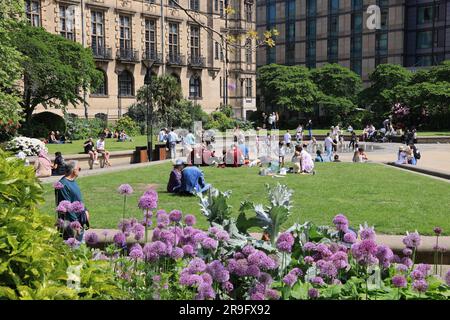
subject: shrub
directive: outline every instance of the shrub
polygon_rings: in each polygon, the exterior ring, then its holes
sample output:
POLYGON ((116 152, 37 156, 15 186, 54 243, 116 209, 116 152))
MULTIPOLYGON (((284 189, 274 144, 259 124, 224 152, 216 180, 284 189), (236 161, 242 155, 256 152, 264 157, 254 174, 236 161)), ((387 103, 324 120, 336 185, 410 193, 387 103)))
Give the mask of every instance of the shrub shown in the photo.
POLYGON ((140 129, 141 131, 139 124, 137 123, 128 116, 122 116, 116 123, 114 127, 114 130, 122 131, 123 129, 130 136, 136 136, 140 134, 140 129))
POLYGON ((22 151, 28 156, 38 156, 41 150, 47 151, 45 144, 41 141, 37 139, 25 137, 20 136, 13 139, 6 144, 6 150, 16 153, 22 151))
POLYGON ((14 158, 8 158, 6 154, 0 150, 0 178, 3 183, 0 184, 0 245, 0 299, 101 299, 126 298, 126 293, 121 291, 115 282, 114 274, 106 262, 97 260, 91 260, 89 250, 84 246, 78 251, 72 251, 64 244, 57 231, 52 224, 51 218, 39 211, 38 206, 42 200, 43 189, 36 179, 32 168, 23 166, 23 162, 14 158), (70 282, 68 268, 81 266, 80 275, 80 290, 68 285, 70 282))
POLYGON ((73 140, 78 140, 85 139, 89 137, 98 137, 101 132, 102 134, 105 125, 104 121, 100 119, 81 119, 74 117, 67 117, 66 120, 67 131, 66 132, 66 138, 73 140))

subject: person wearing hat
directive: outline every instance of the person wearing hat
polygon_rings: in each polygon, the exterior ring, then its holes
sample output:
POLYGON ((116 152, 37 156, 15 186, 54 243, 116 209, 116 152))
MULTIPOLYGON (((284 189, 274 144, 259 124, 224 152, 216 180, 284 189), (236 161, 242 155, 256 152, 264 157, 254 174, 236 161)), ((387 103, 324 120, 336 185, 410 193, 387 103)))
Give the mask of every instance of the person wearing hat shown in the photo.
POLYGON ((406 148, 404 146, 400 146, 399 149, 398 154, 398 158, 396 162, 394 163, 399 164, 407 164, 407 155, 406 148))
POLYGON ((175 164, 174 165, 174 169, 171 171, 169 179, 167 186, 167 192, 170 193, 178 193, 182 183, 182 171, 185 166, 185 165, 184 161, 180 160, 176 160, 175 164))

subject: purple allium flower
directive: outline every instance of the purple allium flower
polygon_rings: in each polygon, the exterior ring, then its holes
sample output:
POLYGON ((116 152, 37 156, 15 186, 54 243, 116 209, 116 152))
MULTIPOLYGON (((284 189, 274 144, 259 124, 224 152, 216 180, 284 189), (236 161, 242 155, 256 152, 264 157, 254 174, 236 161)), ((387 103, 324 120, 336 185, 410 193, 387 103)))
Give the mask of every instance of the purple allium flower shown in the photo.
POLYGON ((412 279, 416 280, 423 279, 425 278, 425 274, 421 271, 416 269, 412 271, 410 275, 412 279))
POLYGON ((337 230, 346 233, 348 230, 348 220, 343 214, 339 214, 334 217, 333 222, 335 225, 337 230))
POLYGON ((59 181, 55 182, 53 185, 54 189, 59 190, 63 189, 64 187, 64 185, 59 181))
POLYGON ((170 216, 165 213, 161 213, 157 215, 157 223, 159 228, 164 228, 169 225, 170 222, 169 217, 170 216))
POLYGON ((192 273, 202 272, 206 270, 206 265, 204 261, 200 258, 199 258, 195 257, 197 258, 192 259, 189 264, 188 267, 189 272, 192 273))
POLYGON ((319 297, 319 290, 315 288, 312 288, 308 289, 308 297, 312 299, 315 299, 319 297))
POLYGON ((262 271, 258 279, 260 283, 264 285, 265 286, 270 286, 272 284, 273 280, 272 276, 270 274, 263 272, 262 271))
POLYGON ((376 234, 373 227, 366 227, 364 228, 360 227, 360 231, 359 233, 362 241, 363 240, 375 240, 376 234))
POLYGON ((59 218, 58 218, 55 224, 56 227, 60 229, 64 228, 65 223, 63 219, 59 218))
POLYGON ((234 261, 230 259, 229 262, 228 267, 233 269, 231 270, 229 269, 230 272, 234 272, 236 275, 241 276, 245 276, 247 275, 248 261, 245 259, 234 260, 234 261))
POLYGON ((333 263, 337 269, 345 269, 348 265, 348 257, 347 253, 340 251, 338 251, 330 257, 330 259, 333 263))
POLYGON ((213 288, 209 284, 203 283, 203 284, 199 286, 198 292, 195 298, 197 299, 195 300, 205 300, 214 299, 216 295, 213 288))
POLYGON ((310 256, 305 256, 304 258, 304 262, 307 264, 313 264, 314 262, 314 258, 310 256))
POLYGON ((229 232, 223 231, 219 231, 216 235, 216 236, 219 241, 226 242, 230 239, 230 237, 228 233, 229 232))
POLYGON ((437 236, 441 235, 442 231, 442 228, 438 227, 435 227, 433 230, 436 235, 437 236))
POLYGON ((270 300, 279 300, 280 298, 280 293, 277 291, 273 289, 267 289, 265 293, 266 298, 270 300))
POLYGON ((71 207, 71 211, 76 213, 80 213, 84 211, 85 209, 84 204, 78 201, 74 201, 73 203, 72 201, 71 207))
POLYGON ((62 200, 58 205, 56 209, 57 212, 64 212, 62 213, 71 212, 72 210, 72 203, 66 200, 62 200))
POLYGON ((427 264, 426 264, 421 263, 416 265, 415 270, 417 270, 424 274, 425 278, 426 277, 431 269, 431 266, 427 264))
POLYGON ((313 284, 322 286, 326 284, 325 283, 324 280, 320 277, 317 276, 313 278, 309 281, 313 284))
POLYGON ((407 281, 405 277, 400 275, 395 275, 397 276, 392 277, 392 283, 394 287, 401 288, 405 288, 407 285, 407 281))
POLYGON ((283 278, 283 282, 290 287, 291 287, 297 282, 298 278, 295 274, 291 273, 289 273, 283 278))
POLYGON ((428 284, 425 280, 421 279, 419 280, 417 280, 413 281, 412 285, 413 289, 419 292, 419 293, 423 293, 427 291, 428 288, 428 284))
POLYGON ((135 244, 131 249, 129 255, 131 258, 135 260, 142 259, 144 258, 144 255, 143 250, 140 244, 135 244))
POLYGON ((379 262, 382 267, 387 268, 389 267, 394 255, 392 251, 388 246, 384 245, 380 245, 379 247, 378 245, 376 256, 378 258, 379 262))
POLYGON ((158 199, 158 194, 154 189, 150 188, 148 190, 144 192, 144 195, 149 196, 155 200, 157 203, 158 199))
POLYGON ((404 264, 400 264, 398 265, 397 265, 396 269, 398 272, 405 273, 407 272, 409 268, 405 265, 404 264))
POLYGON ((172 222, 178 223, 182 218, 182 212, 178 210, 172 210, 169 215, 169 220, 172 222))
POLYGON ((139 199, 138 207, 143 210, 151 210, 156 208, 157 206, 157 200, 155 200, 155 198, 149 195, 145 194, 139 199))
POLYGON ((90 245, 96 245, 98 242, 98 235, 94 232, 88 232, 87 234, 86 232, 85 239, 86 243, 90 245))
POLYGON ((218 245, 218 242, 211 238, 207 237, 203 239, 201 244, 203 248, 210 250, 214 250, 217 249, 218 245))
POLYGON ((285 232, 281 234, 280 235, 276 242, 276 246, 279 251, 284 252, 291 252, 293 244, 294 244, 294 238, 290 232, 285 232))
POLYGON ((351 243, 353 244, 354 243, 357 241, 356 237, 353 232, 349 232, 345 233, 343 238, 344 242, 351 243))
POLYGON ((412 254, 412 250, 409 248, 404 248, 402 251, 403 255, 408 257, 409 256, 413 255, 412 254))
POLYGON ((126 237, 124 233, 120 232, 118 233, 116 233, 113 238, 114 243, 119 247, 121 247, 125 246, 126 242, 126 237))
POLYGON ((213 280, 212 276, 208 273, 202 273, 201 276, 204 284, 212 285, 213 281, 213 280))
POLYGON ((119 194, 127 196, 132 194, 133 192, 133 188, 128 184, 123 184, 119 186, 118 191, 119 194))
POLYGON ((193 215, 189 214, 185 216, 184 220, 186 225, 188 226, 192 226, 196 224, 196 217, 193 215))
POLYGON ((252 294, 251 293, 250 300, 265 300, 265 296, 264 293, 258 292, 256 292, 252 294))
POLYGON ((231 293, 234 289, 234 287, 232 283, 228 281, 227 281, 222 284, 222 289, 227 293, 231 293))
POLYGON ((78 221, 74 221, 69 224, 69 225, 72 230, 76 230, 77 231, 81 230, 81 228, 82 228, 80 223, 78 221))
POLYGON ((182 248, 184 255, 192 255, 190 256, 194 255, 194 248, 190 245, 184 245, 182 248))
POLYGON ((403 238, 403 242, 407 248, 416 248, 420 246, 421 239, 419 233, 417 232, 411 233, 407 232, 407 235, 403 238))
POLYGON ((333 278, 336 277, 338 272, 336 267, 333 263, 332 261, 328 261, 320 260, 325 262, 319 267, 321 275, 329 278, 333 278))
POLYGON ((448 270, 445 276, 445 281, 448 286, 450 286, 450 270, 448 270))
POLYGON ((118 227, 118 229, 123 232, 126 233, 130 232, 131 228, 131 224, 129 220, 127 219, 123 219, 119 222, 118 227))
POLYGON ((169 231, 164 230, 162 231, 161 231, 159 235, 159 239, 167 244, 175 245, 175 234, 169 231))
POLYGON ((403 259, 402 257, 401 263, 409 268, 411 268, 413 264, 413 262, 410 258, 406 257, 404 257, 403 259))
POLYGON ((369 265, 373 264, 378 263, 378 259, 374 256, 377 252, 377 245, 374 241, 370 239, 366 239, 358 243, 353 244, 351 248, 352 255, 356 259, 359 264, 365 265, 369 265))
POLYGON ((73 238, 70 238, 66 240, 65 239, 65 243, 72 249, 73 249, 77 248, 80 244, 80 243, 77 239, 73 238))
POLYGON ((248 256, 256 251, 256 250, 253 246, 249 245, 245 245, 247 246, 243 247, 242 252, 244 254, 247 256, 248 256))
POLYGON ((316 246, 316 251, 320 253, 322 257, 330 257, 332 254, 331 250, 328 247, 328 246, 322 243, 321 243, 316 246))
POLYGON ((175 248, 174 248, 171 254, 171 257, 176 260, 183 258, 184 254, 183 249, 178 247, 177 247, 175 248))
POLYGON ((306 242, 303 247, 303 250, 306 251, 315 251, 316 249, 316 245, 314 243, 310 242, 306 242))
POLYGON ((256 278, 260 276, 260 270, 258 266, 256 265, 249 265, 246 270, 246 274, 247 276, 256 277, 256 278))
POLYGON ((208 231, 210 232, 208 233, 216 234, 221 230, 217 227, 210 227, 208 231))
POLYGON ((228 272, 223 265, 219 260, 215 260, 208 264, 206 271, 211 275, 213 279, 220 283, 223 283, 229 280, 230 277, 228 272))
POLYGON ((168 247, 164 242, 160 241, 156 241, 152 243, 151 244, 151 250, 160 256, 166 255, 167 251, 168 251, 168 247))

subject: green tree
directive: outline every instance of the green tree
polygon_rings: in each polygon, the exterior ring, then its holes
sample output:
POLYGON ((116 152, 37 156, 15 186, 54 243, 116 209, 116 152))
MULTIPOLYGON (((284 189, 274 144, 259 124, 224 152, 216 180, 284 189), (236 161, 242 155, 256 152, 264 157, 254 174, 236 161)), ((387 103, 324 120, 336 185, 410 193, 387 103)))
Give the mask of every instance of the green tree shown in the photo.
POLYGON ((360 93, 359 100, 361 105, 367 107, 377 115, 379 120, 380 120, 390 114, 392 107, 398 100, 398 95, 396 94, 402 87, 407 86, 411 79, 412 75, 410 71, 399 65, 387 64, 379 64, 376 68, 370 75, 369 78, 371 82, 371 86, 365 89, 360 93))
POLYGON ((266 105, 283 107, 287 109, 307 113, 313 111, 313 106, 320 94, 316 85, 311 79, 309 70, 302 66, 285 66, 274 64, 269 64, 258 69, 257 82, 266 105))
POLYGON ((14 40, 17 48, 25 57, 22 63, 24 74, 24 85, 22 107, 26 115, 26 122, 29 123, 32 113, 39 104, 46 108, 53 107, 65 110, 68 105, 76 105, 84 102, 82 90, 87 90, 98 85, 102 77, 101 72, 97 72, 91 51, 77 43, 47 32, 43 28, 39 28, 23 25, 15 35, 14 40))
POLYGON ((22 109, 20 105, 20 94, 17 88, 19 78, 20 80, 22 70, 21 66, 22 56, 16 49, 12 40, 12 35, 17 32, 21 22, 24 17, 24 12, 23 1, 17 0, 0 1, 0 106, 0 140, 7 139, 8 134, 12 134, 19 127, 19 122, 22 118, 22 109))

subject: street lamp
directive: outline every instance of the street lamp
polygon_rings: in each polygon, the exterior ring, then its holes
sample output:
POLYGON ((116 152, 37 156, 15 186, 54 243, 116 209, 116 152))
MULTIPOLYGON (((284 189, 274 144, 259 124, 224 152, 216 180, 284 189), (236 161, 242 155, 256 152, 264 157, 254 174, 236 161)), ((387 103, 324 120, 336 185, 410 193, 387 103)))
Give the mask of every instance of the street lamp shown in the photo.
POLYGON ((147 150, 149 162, 153 160, 153 132, 152 128, 153 112, 153 108, 151 94, 152 94, 150 89, 151 77, 150 67, 148 67, 147 72, 147 77, 146 77, 144 82, 146 86, 146 123, 147 145, 147 150))

